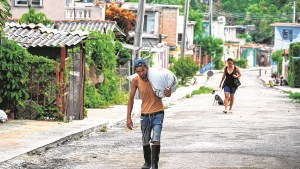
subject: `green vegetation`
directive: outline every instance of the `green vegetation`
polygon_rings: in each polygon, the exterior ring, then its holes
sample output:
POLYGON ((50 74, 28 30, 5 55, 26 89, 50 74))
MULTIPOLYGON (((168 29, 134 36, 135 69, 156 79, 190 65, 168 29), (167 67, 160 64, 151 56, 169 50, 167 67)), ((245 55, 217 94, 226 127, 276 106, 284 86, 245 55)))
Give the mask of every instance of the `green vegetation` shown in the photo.
POLYGON ((98 131, 103 132, 107 132, 108 130, 109 129, 105 126, 99 129, 101 130, 98 131))
POLYGON ((57 114, 57 110, 53 104, 55 100, 57 87, 54 81, 55 75, 56 61, 42 57, 31 55, 24 49, 19 46, 16 42, 5 40, 5 43, 0 46, 0 58, 1 62, 0 67, 0 79, 1 83, 0 94, 0 108, 6 110, 10 110, 15 113, 17 118, 40 119, 44 119, 45 117, 52 118, 60 118, 60 114, 57 114))
POLYGON ((225 65, 222 59, 221 59, 223 56, 223 43, 222 39, 216 38, 209 36, 207 37, 203 37, 198 39, 196 36, 195 41, 195 43, 201 45, 201 49, 202 53, 203 53, 207 55, 212 56, 213 60, 213 64, 214 68, 218 70, 222 69, 225 65))
POLYGON ((213 89, 208 87, 202 86, 197 90, 194 90, 192 93, 192 95, 196 95, 205 94, 212 93, 213 91, 213 89))
MULTIPOLYGON (((255 30, 251 31, 249 36, 247 36, 246 41, 251 41, 258 43, 265 43, 272 44, 272 40, 274 42, 273 29, 270 25, 271 23, 280 22, 292 22, 292 2, 295 0, 214 0, 214 20, 218 16, 226 16, 226 25, 255 25, 255 30)), ((203 27, 202 20, 208 20, 208 17, 201 15, 209 13, 208 4, 197 0, 190 0, 190 5, 189 20, 197 22, 195 29, 195 39, 201 39, 205 36, 201 30, 203 27)), ((183 8, 180 9, 181 15, 183 15, 184 8, 185 4, 185 0, 146 0, 147 3, 169 4, 176 5, 181 5, 183 8)), ((296 7, 296 11, 300 11, 300 4, 297 0, 296 7)), ((129 0, 132 2, 139 2, 136 0, 129 0)), ((300 14, 296 14, 296 18, 298 18, 300 14)))
POLYGON ((297 100, 295 101, 299 103, 300 103, 300 93, 290 93, 289 96, 289 98, 297 100))
POLYGON ((282 72, 282 65, 283 57, 282 56, 283 50, 279 50, 275 52, 272 54, 272 59, 277 65, 277 72, 282 72))
POLYGON ((300 44, 299 42, 297 43, 292 43, 290 46, 290 54, 289 58, 290 62, 289 67, 288 78, 289 86, 294 87, 300 87, 300 44))
POLYGON ((37 24, 41 23, 45 25, 50 25, 52 23, 51 20, 48 19, 45 14, 40 12, 41 13, 36 13, 36 9, 34 8, 30 8, 28 12, 28 13, 23 14, 21 18, 19 20, 20 23, 30 24, 31 23, 37 24))
POLYGON ((7 20, 7 18, 11 16, 10 11, 11 8, 9 4, 9 0, 0 0, 0 33, 2 32, 2 28, 4 28, 6 20, 7 20))
POLYGON ((174 65, 171 66, 170 70, 176 75, 179 80, 179 84, 184 85, 188 80, 190 78, 194 77, 196 74, 197 69, 198 71, 198 67, 197 65, 194 61, 193 58, 189 57, 182 57, 178 59, 179 60, 175 62, 174 65))
POLYGON ((192 97, 191 94, 186 94, 186 98, 191 98, 192 97))
POLYGON ((247 68, 248 66, 248 64, 247 59, 243 58, 239 59, 241 60, 236 60, 235 59, 234 64, 241 68, 247 68))
POLYGON ((123 90, 119 88, 120 79, 116 71, 117 65, 117 59, 116 50, 121 48, 117 48, 118 43, 114 43, 115 37, 113 33, 111 32, 107 35, 100 32, 93 32, 88 36, 95 40, 88 41, 86 45, 87 57, 87 63, 88 67, 95 66, 96 68, 96 76, 103 74, 104 78, 104 82, 96 85, 92 83, 90 79, 87 79, 85 83, 86 84, 85 91, 85 107, 92 108, 105 108, 111 105, 116 104, 126 104, 128 99, 128 93, 123 90))

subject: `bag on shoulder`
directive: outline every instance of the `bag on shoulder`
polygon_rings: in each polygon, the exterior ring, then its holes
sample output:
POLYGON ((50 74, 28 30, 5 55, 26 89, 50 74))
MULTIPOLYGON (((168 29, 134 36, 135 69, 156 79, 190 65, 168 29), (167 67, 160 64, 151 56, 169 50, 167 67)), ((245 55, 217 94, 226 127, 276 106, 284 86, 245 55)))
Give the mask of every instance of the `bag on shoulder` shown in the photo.
MULTIPOLYGON (((241 85, 240 79, 239 81, 239 78, 234 78, 234 84, 237 88, 238 87, 241 85)), ((237 74, 236 67, 235 65, 234 70, 234 74, 237 74)))
POLYGON ((234 81, 234 85, 237 87, 239 87, 241 84, 240 80, 238 79, 240 78, 235 78, 234 81))

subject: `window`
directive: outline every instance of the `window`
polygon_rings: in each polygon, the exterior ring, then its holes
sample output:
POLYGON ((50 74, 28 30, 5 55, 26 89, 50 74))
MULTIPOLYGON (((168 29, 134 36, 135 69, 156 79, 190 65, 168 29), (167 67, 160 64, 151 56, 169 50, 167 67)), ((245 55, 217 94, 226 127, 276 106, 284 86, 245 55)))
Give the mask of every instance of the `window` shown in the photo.
POLYGON ((182 33, 178 34, 178 42, 181 42, 182 40, 182 34, 180 34, 182 33))
POLYGON ((144 15, 144 19, 143 32, 147 32, 147 17, 148 19, 147 15, 144 15))
POLYGON ((31 2, 31 6, 34 7, 42 7, 43 3, 42 5, 42 0, 15 0, 15 6, 26 6, 27 8, 28 4, 28 1, 31 2))
POLYGON ((293 37, 293 30, 290 30, 286 29, 282 31, 284 32, 282 34, 283 40, 290 40, 292 43, 293 37))

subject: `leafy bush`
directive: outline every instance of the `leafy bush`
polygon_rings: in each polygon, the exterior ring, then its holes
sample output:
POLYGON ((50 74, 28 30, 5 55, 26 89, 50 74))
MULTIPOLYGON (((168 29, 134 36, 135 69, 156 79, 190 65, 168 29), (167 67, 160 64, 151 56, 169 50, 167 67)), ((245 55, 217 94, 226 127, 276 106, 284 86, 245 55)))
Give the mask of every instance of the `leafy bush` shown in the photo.
MULTIPOLYGON (((130 94, 119 87, 125 84, 119 84, 123 82, 121 82, 116 70, 117 64, 117 53, 124 52, 120 46, 120 43, 114 42, 115 38, 111 32, 107 35, 103 34, 99 32, 94 32, 90 34, 90 37, 94 38, 95 40, 87 42, 86 46, 87 52, 87 62, 88 66, 95 65, 96 67, 96 74, 99 75, 103 72, 104 78, 104 82, 95 86, 88 78, 86 82, 85 93, 85 107, 92 108, 104 108, 108 107, 113 104, 127 104, 128 99, 130 94)), ((125 51, 123 58, 129 59, 125 51)))
POLYGON ((45 14, 40 12, 41 13, 36 13, 36 9, 34 8, 30 8, 28 12, 28 13, 23 14, 21 18, 19 20, 20 23, 24 23, 28 24, 32 23, 37 24, 41 23, 45 25, 50 25, 52 23, 51 20, 48 19, 45 14))
POLYGON ((214 63, 214 68, 218 70, 220 70, 225 67, 225 63, 224 62, 221 58, 220 56, 219 59, 219 60, 214 63))
POLYGON ((272 60, 277 63, 277 72, 282 72, 282 63, 283 59, 282 54, 283 50, 279 50, 275 52, 272 54, 272 60))
POLYGON ((25 61, 28 54, 25 50, 18 46, 16 42, 11 41, 7 41, 7 43, 0 45, 0 58, 1 62, 0 73, 0 81, 1 85, 0 90, 0 107, 5 110, 8 109, 12 110, 16 113, 16 106, 20 104, 26 100, 29 96, 28 92, 26 89, 26 83, 28 75, 28 66, 25 61))
POLYGON ((184 85, 187 81, 189 77, 190 78, 196 75, 197 69, 198 71, 198 66, 193 59, 194 58, 188 57, 180 57, 182 58, 178 59, 173 66, 171 66, 170 70, 174 72, 174 73, 180 81, 180 84, 184 85))
POLYGON ((243 58, 239 59, 241 60, 235 60, 234 63, 236 65, 239 67, 243 68, 247 68, 248 66, 248 64, 247 59, 243 58))
POLYGON ((300 43, 294 43, 289 47, 291 47, 290 58, 290 63, 288 77, 289 86, 294 87, 300 87, 300 58, 298 58, 300 55, 300 43))
POLYGON ((16 117, 23 118, 43 118, 45 115, 55 117, 57 116, 57 111, 53 103, 55 100, 57 87, 55 83, 55 75, 56 61, 37 56, 33 56, 24 49, 19 46, 16 42, 5 40, 5 43, 0 46, 0 58, 1 62, 0 67, 0 108, 6 110, 11 110, 16 113, 16 117))
POLYGON ((191 94, 186 94, 186 98, 191 98, 191 94))

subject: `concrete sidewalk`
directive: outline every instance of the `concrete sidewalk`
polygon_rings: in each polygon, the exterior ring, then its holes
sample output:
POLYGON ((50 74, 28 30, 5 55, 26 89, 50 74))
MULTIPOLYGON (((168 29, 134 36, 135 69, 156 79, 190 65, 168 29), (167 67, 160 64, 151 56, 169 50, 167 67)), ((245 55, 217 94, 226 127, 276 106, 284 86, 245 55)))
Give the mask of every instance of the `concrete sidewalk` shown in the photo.
MULTIPOLYGON (((271 80, 271 68, 269 67, 260 67, 255 69, 258 69, 258 75, 260 79, 265 83, 263 84, 268 84, 269 80, 271 80), (259 75, 259 69, 261 69, 260 77, 259 75)), ((300 88, 293 88, 289 86, 274 86, 274 88, 282 91, 296 93, 300 93, 300 88)))
MULTIPOLYGON (((26 153, 31 154, 38 153, 46 149, 62 144, 66 141, 76 139, 105 127, 110 127, 117 123, 126 119, 127 107, 126 105, 120 105, 105 109, 88 109, 88 117, 83 120, 75 120, 67 123, 63 122, 44 121, 24 120, 12 120, 0 125, 0 163, 21 155, 26 153)), ((199 87, 205 85, 206 81, 206 76, 196 76, 197 80, 197 84, 179 88, 174 92, 170 98, 164 98, 163 101, 166 106, 170 105, 175 102, 183 98, 194 90, 199 89, 199 87)), ((138 116, 140 113, 141 100, 135 100, 133 111, 133 115, 138 116)))

